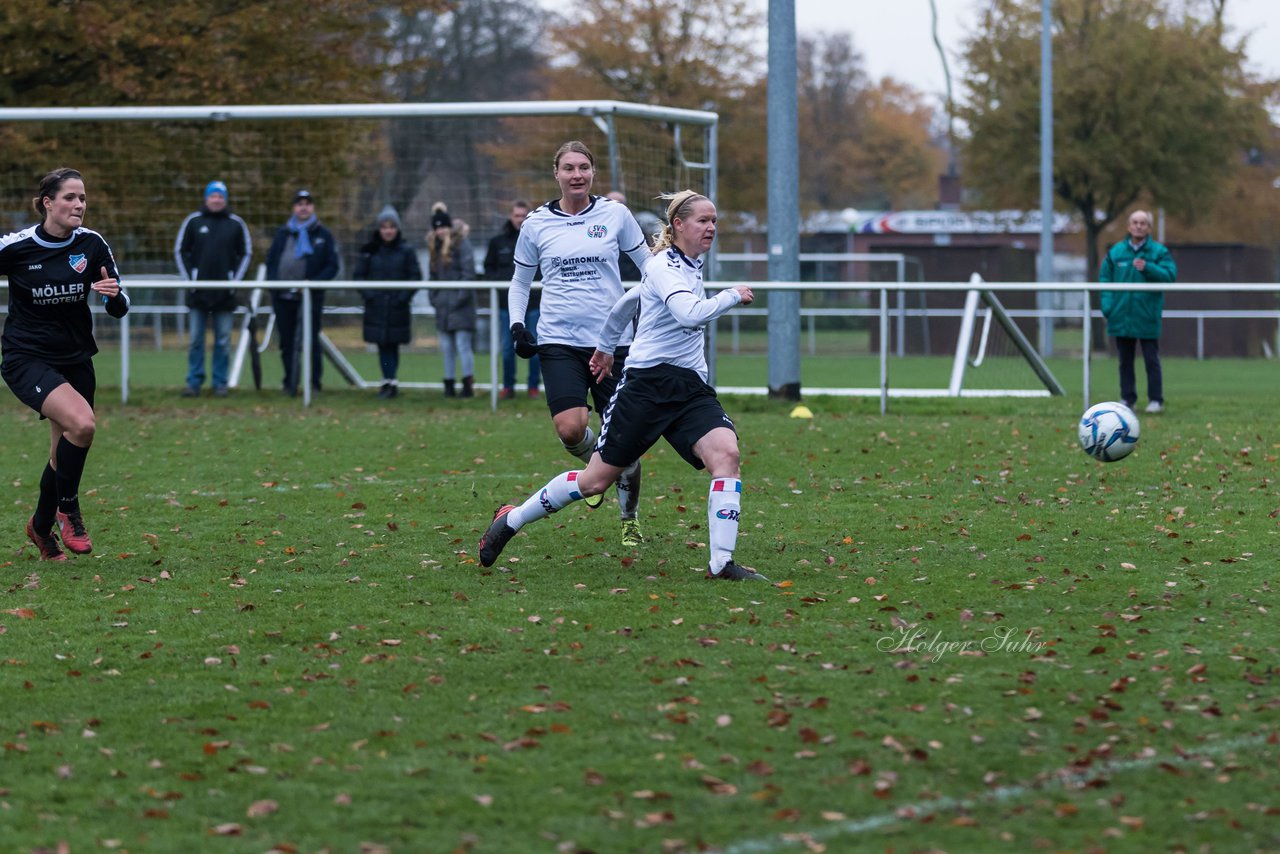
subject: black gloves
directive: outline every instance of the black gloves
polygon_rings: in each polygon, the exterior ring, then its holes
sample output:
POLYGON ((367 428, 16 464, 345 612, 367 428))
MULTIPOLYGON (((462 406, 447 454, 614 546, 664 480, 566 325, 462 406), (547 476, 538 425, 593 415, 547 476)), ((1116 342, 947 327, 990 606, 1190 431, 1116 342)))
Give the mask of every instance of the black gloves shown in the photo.
POLYGON ((523 323, 514 323, 510 329, 516 355, 524 359, 529 359, 538 355, 538 347, 534 334, 526 329, 523 323))

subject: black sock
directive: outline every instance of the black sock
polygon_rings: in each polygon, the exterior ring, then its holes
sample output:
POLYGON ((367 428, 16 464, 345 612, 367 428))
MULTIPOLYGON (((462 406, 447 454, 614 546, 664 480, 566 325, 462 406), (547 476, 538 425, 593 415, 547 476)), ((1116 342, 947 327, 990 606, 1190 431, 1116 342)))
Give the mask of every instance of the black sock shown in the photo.
POLYGON ((56 474, 51 464, 47 463, 41 478, 39 495, 32 521, 33 530, 41 534, 47 534, 51 529, 55 520, 55 513, 57 509, 57 497, 56 474))
POLYGON ((57 468, 56 473, 57 497, 58 510, 66 514, 79 511, 78 491, 89 449, 76 446, 63 435, 56 447, 57 468))

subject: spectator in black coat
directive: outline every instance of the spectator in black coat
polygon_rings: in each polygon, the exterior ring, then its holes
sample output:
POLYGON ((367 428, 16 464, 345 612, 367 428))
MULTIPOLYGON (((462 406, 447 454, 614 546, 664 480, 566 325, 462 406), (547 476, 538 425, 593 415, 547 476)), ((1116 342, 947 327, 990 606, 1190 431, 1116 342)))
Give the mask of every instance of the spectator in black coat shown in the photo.
MULTIPOLYGON (((296 280, 319 281, 336 279, 340 270, 337 244, 328 228, 321 224, 316 216, 314 199, 308 189, 295 192, 290 219, 277 230, 267 257, 267 279, 272 280, 296 280)), ((279 334, 284 378, 283 388, 286 394, 296 395, 300 377, 298 358, 301 343, 299 318, 302 296, 300 287, 286 290, 272 290, 272 303, 279 334)), ((319 339, 325 290, 311 290, 312 353, 311 368, 312 389, 318 392, 321 388, 322 352, 319 339)))
MULTIPOLYGON (((484 263, 485 279, 510 283, 514 273, 514 254, 521 227, 530 210, 529 203, 519 200, 512 203, 509 215, 500 232, 490 240, 484 263)), ((506 400, 514 397, 517 378, 516 355, 510 329, 510 318, 507 300, 509 289, 499 289, 500 328, 503 341, 503 382, 499 397, 506 400)), ((536 326, 540 311, 540 290, 534 289, 530 293, 525 323, 526 328, 536 335, 536 326)), ((540 393, 540 363, 536 355, 528 360, 528 393, 530 397, 538 397, 540 393)))
MULTIPOLYGON (((377 346, 383 381, 378 394, 379 398, 395 398, 398 394, 399 347, 412 341, 411 304, 416 290, 375 289, 361 289, 365 305, 363 321, 363 340, 377 346)), ((352 279, 370 281, 423 281, 423 276, 417 253, 403 238, 401 220, 395 208, 389 205, 378 214, 377 227, 370 239, 361 249, 352 279)))
MULTIPOLYGON (((201 209, 187 216, 180 227, 175 243, 175 258, 181 278, 190 281, 240 282, 249 267, 252 251, 252 239, 246 223, 229 209, 227 185, 219 180, 213 180, 204 189, 204 203, 201 209)), ((186 303, 189 309, 190 339, 187 376, 182 394, 185 398, 198 396, 205 379, 205 339, 210 317, 214 334, 212 366, 212 388, 215 396, 226 396, 228 392, 230 343, 236 303, 235 291, 231 288, 205 289, 194 288, 187 291, 186 303)))

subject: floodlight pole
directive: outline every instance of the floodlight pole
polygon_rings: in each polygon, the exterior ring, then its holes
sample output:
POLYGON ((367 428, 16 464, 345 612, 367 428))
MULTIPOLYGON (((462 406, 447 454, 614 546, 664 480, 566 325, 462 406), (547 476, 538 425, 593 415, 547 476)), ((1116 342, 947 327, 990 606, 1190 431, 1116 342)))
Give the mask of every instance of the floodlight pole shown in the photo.
MULTIPOLYGON (((799 281, 799 207, 797 78, 796 63, 796 21, 794 0, 768 0, 768 94, 767 99, 768 139, 768 277, 770 281, 799 281)), ((775 290, 768 293, 768 393, 769 397, 800 400, 800 293, 792 290, 775 290)))
MULTIPOLYGON (((1054 282, 1053 191, 1053 98, 1051 0, 1042 0, 1041 19, 1040 156, 1040 192, 1041 230, 1038 279, 1040 283, 1054 282)), ((1037 294, 1037 306, 1041 311, 1039 322, 1039 349, 1041 356, 1051 356, 1053 352, 1053 317, 1044 310, 1051 308, 1051 294, 1041 289, 1037 294)))

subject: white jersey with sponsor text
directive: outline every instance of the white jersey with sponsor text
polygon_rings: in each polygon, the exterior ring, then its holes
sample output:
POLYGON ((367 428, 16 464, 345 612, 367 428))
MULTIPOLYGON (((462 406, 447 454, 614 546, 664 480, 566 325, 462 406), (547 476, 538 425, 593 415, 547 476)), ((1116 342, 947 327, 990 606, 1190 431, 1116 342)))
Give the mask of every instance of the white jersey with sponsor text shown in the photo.
POLYGON ((728 289, 708 298, 704 288, 701 259, 691 259, 674 247, 649 258, 643 270, 644 277, 639 288, 639 318, 637 330, 626 361, 626 369, 651 367, 664 364, 696 371, 706 382, 708 373, 705 351, 705 325, 740 303, 741 297, 736 289, 728 289))
MULTIPOLYGON (((607 198, 592 196, 590 205, 581 213, 569 216, 553 201, 542 205, 529 214, 520 231, 514 256, 515 264, 532 278, 532 271, 540 267, 542 276, 542 296, 536 335, 539 344, 562 344, 579 347, 592 347, 612 306, 624 293, 618 265, 619 252, 627 252, 638 264, 649 256, 641 228, 628 208, 607 198)), ((625 346, 630 340, 629 333, 618 343, 625 346)))

